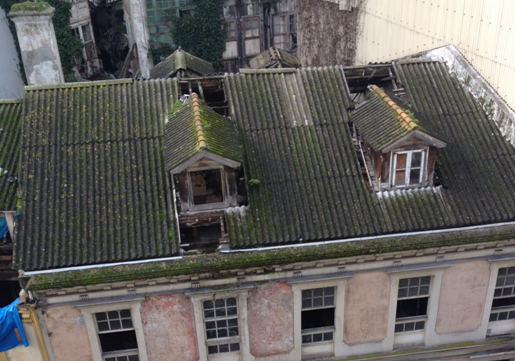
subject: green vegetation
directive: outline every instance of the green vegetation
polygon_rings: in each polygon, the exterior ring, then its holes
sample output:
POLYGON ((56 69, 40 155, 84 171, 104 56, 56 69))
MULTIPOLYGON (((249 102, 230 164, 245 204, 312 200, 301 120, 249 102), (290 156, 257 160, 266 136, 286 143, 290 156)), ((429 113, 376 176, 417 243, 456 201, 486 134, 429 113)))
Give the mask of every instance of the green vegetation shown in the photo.
POLYGON ((172 36, 175 44, 182 47, 186 51, 196 56, 213 64, 216 70, 222 70, 222 55, 225 49, 225 43, 226 33, 225 22, 222 17, 222 12, 224 0, 192 0, 192 5, 196 6, 191 15, 185 15, 174 20, 174 27, 172 31, 172 36))
MULTIPOLYGON (((69 82, 76 81, 72 68, 76 65, 76 59, 82 57, 82 49, 83 45, 80 38, 74 36, 70 30, 71 3, 59 0, 47 0, 47 2, 25 2, 18 0, 0 0, 0 7, 8 13, 14 5, 14 10, 31 11, 42 11, 50 5, 56 9, 52 19, 56 35, 56 39, 58 44, 60 57, 64 75, 65 81, 69 82)), ((14 39, 16 48, 18 53, 19 63, 19 68, 26 83, 26 78, 23 65, 21 59, 21 54, 20 50, 14 22, 9 19, 9 27, 14 39)))

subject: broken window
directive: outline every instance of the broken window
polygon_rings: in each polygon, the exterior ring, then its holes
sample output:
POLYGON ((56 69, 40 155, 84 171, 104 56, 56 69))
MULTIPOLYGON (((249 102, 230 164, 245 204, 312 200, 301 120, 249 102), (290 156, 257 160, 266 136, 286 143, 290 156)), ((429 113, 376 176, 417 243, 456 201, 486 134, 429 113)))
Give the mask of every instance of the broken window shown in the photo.
POLYGON ((243 28, 244 44, 245 56, 251 56, 259 54, 261 52, 260 33, 260 17, 244 18, 243 21, 243 28))
POLYGON ((208 354, 214 354, 232 352, 240 351, 240 344, 238 322, 237 300, 233 297, 203 301, 204 320, 206 335, 208 354))
POLYGON ((275 46, 288 51, 295 49, 297 45, 297 41, 296 20, 294 14, 283 14, 279 15, 275 15, 273 18, 273 28, 274 44, 275 46))
POLYGON ((325 288, 321 288, 302 290, 302 308, 301 319, 302 343, 306 344, 333 340, 335 311, 335 287, 329 287, 325 288))
POLYGON ((492 307, 489 322, 515 319, 515 267, 510 267, 508 268, 499 268, 492 304, 492 307))
POLYGON ((232 41, 236 39, 237 33, 237 27, 236 20, 228 20, 230 21, 226 21, 227 27, 227 36, 226 41, 232 41))
POLYGON ((139 361, 136 333, 133 324, 130 309, 124 309, 118 311, 100 312, 95 314, 98 336, 104 361, 139 361))
POLYGON ((82 36, 81 38, 84 43, 91 41, 92 39, 91 29, 89 24, 87 24, 82 26, 81 25, 82 36))
POLYGON ((425 158, 425 151, 419 150, 415 150, 411 151, 394 152, 394 160, 393 167, 394 171, 392 173, 393 177, 392 182, 392 186, 398 187, 420 185, 423 181, 425 158))
POLYGON ((222 175, 221 169, 210 169, 212 170, 195 171, 189 172, 190 183, 191 185, 191 193, 194 205, 199 205, 223 202, 222 175))
POLYGON ((424 330, 427 317, 427 310, 431 277, 427 275, 426 277, 422 277, 402 279, 399 282, 395 330, 396 333, 421 330, 424 330))

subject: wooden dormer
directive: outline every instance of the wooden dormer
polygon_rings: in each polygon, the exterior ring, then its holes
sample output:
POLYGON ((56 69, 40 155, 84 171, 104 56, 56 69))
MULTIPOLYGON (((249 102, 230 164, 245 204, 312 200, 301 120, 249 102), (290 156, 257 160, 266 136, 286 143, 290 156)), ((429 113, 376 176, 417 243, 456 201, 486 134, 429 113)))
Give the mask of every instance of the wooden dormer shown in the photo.
POLYGON ((242 152, 235 128, 231 120, 218 114, 199 99, 196 93, 192 93, 190 97, 182 103, 178 102, 174 107, 175 111, 171 114, 164 133, 164 144, 165 166, 173 186, 174 202, 178 216, 181 232, 187 240, 188 245, 196 248, 200 245, 217 245, 220 239, 224 238, 224 212, 226 208, 238 206, 238 195, 237 178, 243 158, 242 152))
POLYGON ((367 155, 367 160, 370 166, 369 173, 372 185, 375 190, 421 187, 433 186, 434 171, 437 149, 445 147, 446 143, 437 138, 421 126, 413 114, 400 108, 393 100, 389 98, 383 90, 373 84, 369 90, 366 102, 359 107, 352 115, 352 119, 358 131, 367 155))

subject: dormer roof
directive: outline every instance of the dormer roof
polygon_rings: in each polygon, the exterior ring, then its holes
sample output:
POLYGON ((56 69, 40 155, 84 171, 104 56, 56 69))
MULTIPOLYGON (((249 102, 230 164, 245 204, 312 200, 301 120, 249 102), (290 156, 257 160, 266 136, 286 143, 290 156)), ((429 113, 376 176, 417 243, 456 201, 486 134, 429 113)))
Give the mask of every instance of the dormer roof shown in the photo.
POLYGON ((375 85, 370 85, 369 90, 368 99, 362 106, 358 107, 351 117, 351 121, 353 121, 364 140, 366 140, 375 151, 385 153, 390 151, 406 141, 415 137, 437 148, 442 148, 446 146, 446 143, 439 139, 422 127, 412 113, 401 108, 380 88, 375 85))
POLYGON ((202 76, 215 72, 212 64, 181 49, 178 49, 169 56, 163 61, 157 64, 150 72, 150 79, 156 79, 180 76, 181 77, 193 77, 202 76), (181 71, 181 75, 177 73, 181 71))
POLYGON ((196 93, 192 93, 190 98, 185 101, 176 112, 171 115, 164 131, 164 150, 166 170, 175 173, 179 173, 198 160, 205 157, 234 168, 240 165, 243 161, 242 149, 240 145, 234 125, 231 120, 218 114, 203 102, 196 93))

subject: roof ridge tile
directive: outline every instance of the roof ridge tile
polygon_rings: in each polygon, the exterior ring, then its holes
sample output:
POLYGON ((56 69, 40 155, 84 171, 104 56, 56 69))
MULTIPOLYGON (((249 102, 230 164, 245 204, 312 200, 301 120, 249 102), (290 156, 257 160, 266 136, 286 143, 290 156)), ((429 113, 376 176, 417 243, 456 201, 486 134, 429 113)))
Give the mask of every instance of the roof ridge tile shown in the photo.
POLYGON ((192 103, 192 107, 194 120, 194 124, 197 137, 197 144, 198 150, 203 150, 207 148, 205 135, 204 130, 202 124, 200 112, 200 106, 198 96, 195 92, 191 94, 192 103))
POLYGON ((409 131, 417 130, 418 125, 413 118, 412 118, 401 108, 390 98, 388 96, 382 89, 375 85, 371 85, 371 90, 380 96, 379 97, 395 111, 399 114, 399 118, 401 125, 409 131))

